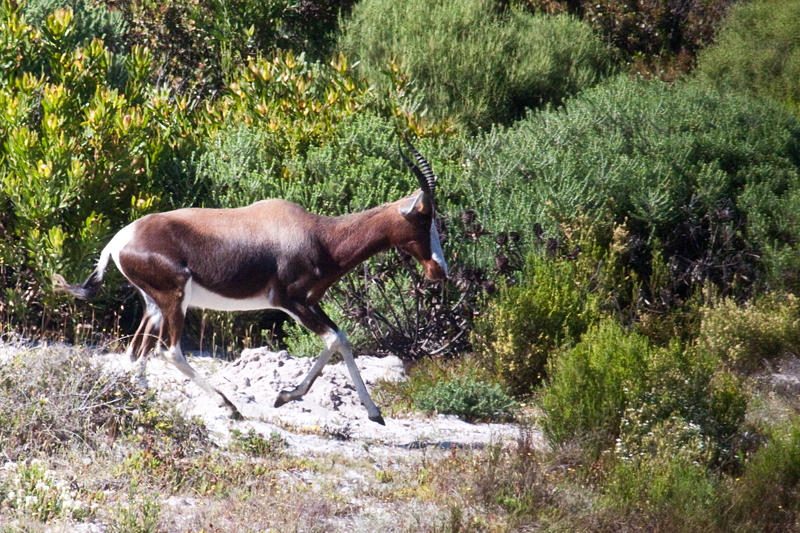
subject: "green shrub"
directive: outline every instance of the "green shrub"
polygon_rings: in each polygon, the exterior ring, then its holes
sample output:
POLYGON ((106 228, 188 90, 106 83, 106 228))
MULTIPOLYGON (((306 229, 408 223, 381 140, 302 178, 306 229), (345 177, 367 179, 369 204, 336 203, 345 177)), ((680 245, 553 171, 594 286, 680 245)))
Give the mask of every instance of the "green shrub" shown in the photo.
POLYGON ((66 480, 57 478, 53 471, 48 469, 42 460, 35 460, 18 463, 12 462, 7 463, 5 475, 0 480, 0 503, 5 508, 22 516, 29 516, 41 522, 47 522, 59 518, 84 519, 95 511, 96 505, 89 506, 86 502, 90 496, 66 480))
POLYGON ((741 306, 728 298, 716 306, 703 309, 702 320, 698 342, 717 357, 729 362, 738 369, 751 372, 762 368, 763 364, 778 360, 782 357, 800 354, 800 302, 793 294, 782 298, 771 295, 760 298, 741 306))
POLYGON ((428 387, 415 390, 412 399, 417 409, 427 413, 448 414, 455 415, 468 422, 483 421, 505 421, 513 418, 516 404, 511 398, 506 395, 498 384, 491 384, 468 375, 464 378, 457 378, 441 381, 428 387))
POLYGON ((699 454, 691 461, 699 461, 701 454, 706 465, 733 460, 734 439, 743 422, 748 398, 739 379, 719 368, 719 360, 702 350, 687 350, 674 343, 666 348, 653 348, 645 337, 635 334, 625 334, 617 324, 608 319, 588 331, 574 348, 561 350, 548 365, 549 378, 542 395, 541 404, 546 414, 543 426, 546 436, 558 445, 575 440, 588 439, 589 450, 596 452, 609 447, 615 441, 617 457, 640 458, 641 451, 649 449, 654 433, 666 425, 674 429, 663 434, 673 436, 676 449, 686 445, 699 454), (676 427, 684 427, 684 433, 677 431, 676 427))
POLYGON ((525 108, 538 106, 545 102, 560 103, 567 97, 598 82, 613 70, 612 54, 586 25, 568 16, 552 17, 533 15, 514 9, 500 10, 492 0, 471 0, 467 2, 452 0, 424 1, 370 0, 355 5, 350 19, 343 26, 340 48, 355 60, 361 61, 359 68, 372 84, 385 89, 393 77, 407 75, 426 106, 438 118, 449 117, 470 127, 489 127, 492 123, 507 122, 523 113, 525 108))
POLYGON ((476 331, 477 344, 483 353, 482 357, 483 367, 499 377, 515 395, 529 393, 532 387, 542 380, 549 354, 564 341, 575 341, 586 329, 591 321, 593 311, 591 300, 587 302, 587 295, 576 281, 577 267, 573 262, 551 260, 534 254, 530 254, 529 265, 532 281, 502 290, 499 298, 490 304, 489 311, 476 331))
POLYGON ((70 38, 75 45, 82 46, 89 43, 95 38, 101 39, 107 47, 116 53, 126 51, 125 40, 126 26, 119 11, 111 9, 106 4, 82 0, 27 0, 20 5, 27 22, 35 27, 43 27, 48 17, 56 10, 68 8, 72 10, 75 22, 70 38))
MULTIPOLYGON (((591 222, 609 217, 629 230, 631 239, 660 248, 662 260, 670 266, 670 294, 688 298, 694 285, 714 285, 724 293, 744 294, 763 271, 772 273, 765 281, 772 286, 798 270, 789 265, 797 256, 796 191, 800 185, 800 159, 797 151, 800 121, 780 107, 738 95, 712 93, 692 85, 636 82, 621 78, 583 92, 567 102, 564 109, 535 112, 508 129, 498 129, 469 141, 463 148, 464 173, 454 176, 451 193, 470 200, 488 229, 521 228, 529 242, 538 223, 545 237, 558 237, 560 222, 584 216, 591 222), (784 270, 778 271, 777 259, 768 250, 782 253, 784 270)), ((647 273, 649 253, 631 256, 633 269, 647 273)))
POLYGON ((632 253, 627 232, 624 227, 612 224, 605 220, 592 222, 583 217, 561 224, 562 241, 551 237, 545 244, 541 239, 527 257, 527 263, 520 275, 520 282, 500 290, 499 296, 489 303, 488 311, 478 319, 473 334, 473 343, 485 370, 498 377, 515 395, 526 394, 543 379, 550 354, 561 345, 577 342, 585 331, 605 313, 612 314, 627 322, 634 319, 628 313, 640 289, 637 273, 632 271, 626 258, 632 253))
POLYGON ((800 504, 797 495, 800 488, 800 429, 795 420, 791 426, 777 431, 747 462, 741 475, 729 481, 732 498, 731 509, 728 514, 728 518, 733 525, 738 522, 746 524, 754 531, 789 531, 796 527, 800 504))
POLYGON ((543 426, 546 435, 553 443, 563 443, 572 440, 586 438, 601 446, 608 446, 619 434, 621 422, 626 409, 632 407, 631 398, 636 396, 643 387, 651 352, 647 339, 636 334, 626 335, 613 320, 607 319, 589 330, 574 348, 563 350, 552 357, 548 365, 549 379, 542 393, 541 402, 546 415, 543 426))
POLYGON ((800 0, 759 0, 750 2, 735 3, 714 43, 699 55, 696 73, 700 81, 720 89, 728 89, 738 92, 748 92, 756 96, 773 98, 790 106, 800 113, 800 38, 797 27, 800 16, 800 0))

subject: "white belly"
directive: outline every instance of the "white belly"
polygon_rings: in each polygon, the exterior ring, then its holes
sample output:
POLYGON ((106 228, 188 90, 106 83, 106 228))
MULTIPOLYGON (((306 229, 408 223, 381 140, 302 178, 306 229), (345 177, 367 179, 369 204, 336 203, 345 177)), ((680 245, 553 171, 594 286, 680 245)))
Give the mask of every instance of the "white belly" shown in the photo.
POLYGON ((239 311, 258 310, 272 308, 278 308, 273 305, 272 300, 273 291, 272 289, 266 294, 261 294, 255 297, 240 299, 228 298, 208 290, 197 283, 190 279, 186 287, 184 303, 183 308, 191 307, 224 311, 239 311))

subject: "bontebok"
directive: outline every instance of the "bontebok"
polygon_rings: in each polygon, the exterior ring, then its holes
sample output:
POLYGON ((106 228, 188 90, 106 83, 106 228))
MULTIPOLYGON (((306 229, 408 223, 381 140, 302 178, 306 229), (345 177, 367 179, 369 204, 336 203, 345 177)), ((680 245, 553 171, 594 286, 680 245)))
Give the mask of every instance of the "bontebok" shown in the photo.
POLYGON ((416 165, 400 150, 402 159, 419 180, 420 189, 408 197, 360 213, 336 217, 317 216, 295 204, 279 199, 262 200, 247 207, 231 209, 188 208, 145 216, 120 230, 103 250, 96 268, 82 284, 69 286, 61 275, 54 275, 54 284, 77 298, 90 299, 97 293, 110 258, 141 295, 145 305, 144 316, 127 350, 139 379, 144 380, 146 363, 155 349, 209 394, 233 417, 241 416, 235 406, 185 361, 180 345, 186 311, 190 307, 230 311, 274 308, 284 311, 323 339, 326 346, 306 378, 293 390, 280 392, 275 402, 276 408, 305 394, 334 352, 341 353, 370 420, 384 424, 381 413, 372 401, 358 371, 348 338, 318 306, 328 288, 365 259, 392 247, 408 252, 421 264, 428 279, 441 280, 448 274, 435 222, 435 177, 426 159, 406 140, 407 147, 416 159, 416 165))

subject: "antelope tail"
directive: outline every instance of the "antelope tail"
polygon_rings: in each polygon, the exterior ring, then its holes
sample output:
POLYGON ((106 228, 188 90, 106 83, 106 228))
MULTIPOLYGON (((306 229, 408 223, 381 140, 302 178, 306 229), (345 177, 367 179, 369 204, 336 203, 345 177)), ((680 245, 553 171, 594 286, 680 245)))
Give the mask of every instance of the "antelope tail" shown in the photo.
POLYGON ((53 274, 52 278, 54 290, 58 292, 66 292, 76 298, 84 300, 90 300, 94 298, 102 285, 105 269, 106 271, 111 254, 108 245, 103 251, 96 267, 86 280, 82 284, 71 285, 67 283, 64 277, 58 274, 53 274))

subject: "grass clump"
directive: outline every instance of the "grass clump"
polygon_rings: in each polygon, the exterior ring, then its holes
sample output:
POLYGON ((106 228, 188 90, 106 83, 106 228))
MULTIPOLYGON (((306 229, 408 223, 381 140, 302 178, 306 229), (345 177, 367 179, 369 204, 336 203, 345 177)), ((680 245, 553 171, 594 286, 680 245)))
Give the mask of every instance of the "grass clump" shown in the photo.
POLYGON ((103 446, 109 436, 113 438, 130 429, 136 422, 136 413, 147 413, 153 398, 136 393, 127 375, 108 373, 91 360, 88 352, 61 346, 27 348, 0 364, 0 446, 9 458, 25 457, 40 451, 55 452, 73 445, 94 449, 103 446))
POLYGON ((466 2, 451 0, 425 1, 371 0, 357 4, 343 28, 339 46, 351 57, 361 62, 359 67, 370 83, 386 89, 392 77, 407 76, 415 84, 420 99, 436 118, 450 118, 463 125, 486 128, 495 123, 504 123, 518 117, 529 107, 536 107, 546 102, 557 103, 585 88, 593 86, 615 69, 611 52, 586 24, 567 16, 552 17, 530 14, 516 8, 501 9, 495 1, 473 0, 466 2))
POLYGON ((233 441, 231 448, 235 450, 240 450, 250 456, 259 457, 278 456, 286 445, 286 443, 278 432, 274 430, 267 439, 251 428, 247 433, 243 433, 237 429, 232 432, 233 441))
POLYGON ((730 481, 733 507, 731 514, 731 523, 741 522, 748 525, 752 530, 790 531, 797 526, 797 516, 800 511, 800 449, 800 428, 795 418, 790 425, 777 429, 767 444, 760 448, 747 462, 743 473, 738 477, 730 481))
POLYGON ((475 375, 444 381, 415 391, 412 396, 413 403, 419 410, 428 413, 448 414, 455 415, 468 422, 485 421, 505 421, 513 418, 516 406, 516 402, 506 395, 498 383, 492 384, 479 380, 475 375))

